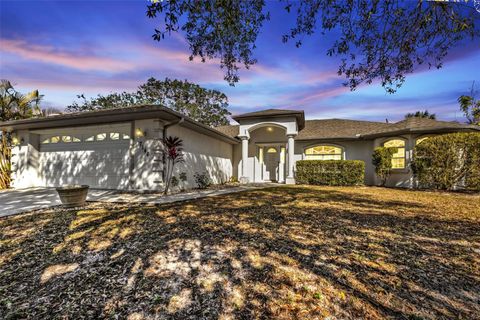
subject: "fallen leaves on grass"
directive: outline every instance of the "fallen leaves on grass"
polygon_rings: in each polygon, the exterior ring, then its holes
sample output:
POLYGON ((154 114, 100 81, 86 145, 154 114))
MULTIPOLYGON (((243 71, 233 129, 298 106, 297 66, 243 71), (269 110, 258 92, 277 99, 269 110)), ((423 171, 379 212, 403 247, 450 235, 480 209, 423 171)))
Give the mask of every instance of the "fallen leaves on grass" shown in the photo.
POLYGON ((0 318, 54 318, 69 319, 92 318, 153 319, 163 318, 204 319, 244 319, 263 318, 286 319, 371 319, 394 318, 421 319, 473 319, 478 317, 480 294, 480 197, 476 195, 369 188, 291 186, 266 189, 159 206, 91 204, 82 210, 51 209, 0 219, 0 318))

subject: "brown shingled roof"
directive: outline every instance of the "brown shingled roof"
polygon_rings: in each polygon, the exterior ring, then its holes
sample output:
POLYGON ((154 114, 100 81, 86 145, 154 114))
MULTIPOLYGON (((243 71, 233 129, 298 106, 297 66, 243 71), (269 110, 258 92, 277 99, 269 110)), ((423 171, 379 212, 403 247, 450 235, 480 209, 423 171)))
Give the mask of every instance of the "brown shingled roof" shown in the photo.
POLYGON ((364 121, 340 119, 325 119, 323 120, 307 120, 304 129, 300 131, 296 139, 299 140, 322 139, 338 139, 342 138, 346 139, 353 138, 358 138, 361 136, 376 130, 389 129, 390 124, 378 122, 364 121))
MULTIPOLYGON (((463 124, 456 122, 439 121, 430 119, 420 118, 410 118, 394 123, 390 123, 366 121, 339 119, 306 120, 304 129, 299 131, 296 140, 333 139, 345 139, 372 138, 383 135, 402 134, 402 133, 426 131, 441 131, 474 130, 480 130, 480 127, 476 126, 463 124)), ((217 130, 231 137, 236 137, 239 132, 239 125, 216 127, 217 130)))

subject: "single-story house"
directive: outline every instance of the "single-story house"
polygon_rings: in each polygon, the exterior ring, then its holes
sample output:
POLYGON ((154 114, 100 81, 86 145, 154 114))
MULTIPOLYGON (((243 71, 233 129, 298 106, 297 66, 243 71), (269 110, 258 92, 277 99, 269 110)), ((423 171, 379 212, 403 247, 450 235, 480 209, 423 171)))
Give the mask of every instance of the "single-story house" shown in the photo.
POLYGON ((411 187, 413 183, 409 164, 415 144, 428 137, 444 133, 479 130, 478 126, 420 118, 411 118, 394 123, 389 123, 339 119, 305 120, 304 111, 271 109, 234 116, 238 124, 213 128, 204 125, 170 109, 155 105, 133 107, 77 113, 72 113, 0 123, 0 129, 12 132, 16 143, 12 153, 13 188, 50 187, 68 184, 87 184, 95 188, 115 189, 160 190, 164 187, 163 160, 159 140, 162 136, 179 136, 184 142, 185 161, 176 167, 176 174, 185 172, 188 179, 183 187, 195 187, 194 174, 206 172, 216 184, 226 182, 233 177, 243 182, 258 182, 273 181, 290 184, 295 182, 295 162, 304 159, 351 159, 364 161, 366 165, 365 182, 368 186, 378 183, 371 161, 372 151, 379 146, 394 146, 398 148, 393 160, 393 173, 389 181, 390 186, 411 187))

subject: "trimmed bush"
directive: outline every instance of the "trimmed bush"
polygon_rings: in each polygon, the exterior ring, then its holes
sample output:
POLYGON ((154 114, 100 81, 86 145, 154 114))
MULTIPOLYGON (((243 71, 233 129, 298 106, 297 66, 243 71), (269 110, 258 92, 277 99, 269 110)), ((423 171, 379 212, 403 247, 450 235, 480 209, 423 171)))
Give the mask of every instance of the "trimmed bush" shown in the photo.
POLYGON ((207 172, 199 173, 198 172, 194 174, 194 176, 198 189, 207 189, 212 183, 210 177, 207 172))
POLYGON ((397 151, 398 149, 394 147, 376 147, 372 156, 372 163, 375 167, 375 172, 381 180, 381 186, 385 186, 388 178, 391 174, 392 168, 392 162, 393 156, 397 151))
POLYGON ((299 184, 326 185, 339 186, 356 185, 360 185, 364 184, 365 164, 363 161, 355 160, 302 160, 296 162, 296 182, 299 184))
POLYGON ((451 190, 459 186, 474 190, 480 190, 480 133, 452 133, 429 138, 423 141, 415 147, 411 167, 416 178, 419 187, 436 189, 451 190))

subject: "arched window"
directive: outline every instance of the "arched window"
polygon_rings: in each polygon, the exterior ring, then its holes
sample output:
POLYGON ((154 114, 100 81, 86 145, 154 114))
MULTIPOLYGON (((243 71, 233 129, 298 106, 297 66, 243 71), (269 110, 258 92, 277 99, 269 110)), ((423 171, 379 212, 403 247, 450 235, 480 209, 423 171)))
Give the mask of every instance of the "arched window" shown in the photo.
POLYGON ((392 162, 392 169, 404 169, 405 167, 405 141, 400 139, 394 139, 384 142, 383 146, 388 148, 393 147, 397 148, 397 152, 393 155, 392 162))
POLYGON ((342 148, 334 146, 324 145, 318 145, 320 146, 316 146, 306 149, 305 151, 305 155, 307 160, 342 160, 343 158, 343 152, 342 148))
POLYGON ((417 145, 429 138, 431 138, 427 136, 425 137, 424 137, 416 139, 416 145, 417 145))
POLYGON ((267 153, 277 153, 277 149, 275 148, 271 147, 267 149, 267 153))

